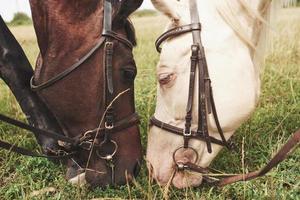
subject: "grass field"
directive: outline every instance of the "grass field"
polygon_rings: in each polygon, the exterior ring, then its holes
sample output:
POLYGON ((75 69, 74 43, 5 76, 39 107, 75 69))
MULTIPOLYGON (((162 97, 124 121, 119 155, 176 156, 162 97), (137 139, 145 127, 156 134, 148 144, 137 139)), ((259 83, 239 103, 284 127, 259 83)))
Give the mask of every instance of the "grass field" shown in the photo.
MULTIPOLYGON (((234 199, 300 199, 300 149, 297 149, 287 160, 266 176, 246 183, 238 183, 222 188, 205 186, 195 189, 177 190, 172 188, 168 191, 151 182, 144 163, 141 173, 134 183, 116 188, 96 189, 92 190, 86 187, 81 188, 71 185, 64 180, 65 170, 63 166, 58 166, 44 159, 23 157, 15 154, 0 150, 0 199, 96 199, 100 198, 129 199, 234 199)), ((300 127, 300 9, 286 9, 278 13, 279 19, 275 26, 276 30, 262 75, 262 93, 260 102, 256 111, 248 122, 243 125, 237 132, 234 139, 240 148, 244 147, 244 156, 241 151, 237 154, 223 150, 213 163, 213 167, 229 173, 240 173, 254 170, 263 166, 269 159, 285 142, 294 131, 300 127)), ((155 81, 155 68, 158 58, 153 42, 162 31, 166 20, 155 17, 137 18, 133 19, 137 32, 139 46, 135 50, 135 56, 138 68, 138 74, 136 82, 136 107, 142 118, 141 128, 142 140, 145 150, 147 134, 147 121, 154 111, 156 90, 155 81)), ((0 123, 0 139, 34 150, 39 149, 34 138, 17 129, 4 124, 0 123), (16 133, 21 133, 20 135, 12 136, 16 133)), ((33 64, 38 51, 32 27, 13 27, 12 30, 24 48, 32 64, 33 64)), ((0 81, 0 112, 19 119, 23 119, 20 109, 4 83, 0 81)))

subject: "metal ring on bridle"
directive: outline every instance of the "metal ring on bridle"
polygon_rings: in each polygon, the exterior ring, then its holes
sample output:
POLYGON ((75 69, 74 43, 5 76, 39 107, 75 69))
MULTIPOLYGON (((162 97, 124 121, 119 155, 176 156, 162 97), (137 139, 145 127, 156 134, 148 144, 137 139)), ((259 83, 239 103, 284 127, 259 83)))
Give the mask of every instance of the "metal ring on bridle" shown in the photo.
POLYGON ((199 156, 198 152, 193 148, 191 147, 186 148, 182 146, 182 147, 177 148, 174 152, 173 155, 173 159, 174 163, 178 166, 182 166, 181 168, 185 167, 184 166, 184 163, 176 161, 176 157, 175 159, 177 153, 179 150, 184 149, 188 150, 189 149, 193 151, 196 156, 196 157, 192 163, 197 163, 199 156))
POLYGON ((112 153, 104 155, 102 155, 99 153, 99 149, 100 151, 101 149, 105 144, 106 142, 107 144, 107 141, 103 141, 99 146, 99 148, 96 152, 96 153, 98 156, 100 158, 104 160, 108 160, 106 161, 112 160, 113 157, 116 153, 118 149, 118 147, 117 143, 113 140, 109 140, 109 142, 111 142, 114 146, 114 151, 112 153))
POLYGON ((89 130, 87 131, 86 131, 80 139, 80 141, 83 141, 91 137, 91 135, 88 135, 94 133, 94 130, 89 130))

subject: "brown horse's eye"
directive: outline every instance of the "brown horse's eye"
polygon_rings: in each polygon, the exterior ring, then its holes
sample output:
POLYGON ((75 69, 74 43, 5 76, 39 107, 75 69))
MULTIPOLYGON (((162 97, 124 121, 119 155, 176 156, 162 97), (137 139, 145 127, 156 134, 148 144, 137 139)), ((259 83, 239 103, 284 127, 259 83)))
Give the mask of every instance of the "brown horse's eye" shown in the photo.
POLYGON ((130 67, 126 67, 121 70, 121 71, 123 79, 127 82, 133 82, 136 76, 136 68, 130 67))

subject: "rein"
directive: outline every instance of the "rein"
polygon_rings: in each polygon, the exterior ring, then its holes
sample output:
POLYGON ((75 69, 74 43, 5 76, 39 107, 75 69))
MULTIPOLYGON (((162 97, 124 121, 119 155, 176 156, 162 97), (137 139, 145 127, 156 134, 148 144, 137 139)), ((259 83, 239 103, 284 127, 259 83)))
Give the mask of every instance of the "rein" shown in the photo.
POLYGON ((165 123, 154 116, 150 119, 150 126, 155 126, 161 129, 183 137, 183 146, 176 149, 173 153, 173 160, 176 166, 177 171, 183 171, 187 170, 203 174, 203 178, 209 183, 218 186, 223 186, 240 181, 247 181, 264 175, 286 158, 291 151, 299 145, 300 141, 300 130, 297 131, 274 157, 265 167, 260 170, 246 174, 233 175, 217 174, 210 175, 211 172, 216 171, 209 168, 204 168, 197 165, 198 157, 198 152, 193 148, 189 146, 189 140, 194 139, 204 141, 206 144, 208 153, 212 153, 211 143, 223 146, 230 150, 236 150, 236 147, 231 140, 226 140, 218 118, 217 112, 213 95, 213 92, 209 75, 205 52, 201 39, 201 25, 196 0, 190 0, 190 10, 191 24, 181 26, 173 28, 167 31, 160 36, 155 43, 157 51, 161 52, 161 44, 168 39, 187 33, 192 33, 193 41, 191 48, 191 65, 189 86, 185 120, 185 124, 184 128, 181 128, 165 123), (199 83, 198 88, 198 125, 196 131, 191 130, 192 121, 193 99, 194 99, 196 70, 198 70, 199 83), (195 153, 196 159, 192 162, 184 163, 176 160, 176 154, 181 150, 188 150, 188 149, 195 153), (212 114, 221 140, 213 137, 209 135, 207 120, 208 114, 212 114), (222 179, 213 178, 216 177, 226 177, 222 179))
POLYGON ((248 181, 265 175, 280 163, 287 158, 290 153, 297 148, 300 143, 300 129, 294 133, 287 142, 276 154, 262 169, 252 172, 244 174, 231 175, 221 174, 216 175, 211 172, 216 171, 210 168, 203 168, 193 163, 187 162, 189 163, 181 163, 177 166, 177 170, 180 171, 184 170, 188 170, 196 172, 203 174, 204 179, 210 184, 221 187, 234 183, 241 181, 248 181), (216 178, 219 177, 223 177, 225 178, 218 179, 216 178), (209 174, 212 173, 212 175, 209 174))

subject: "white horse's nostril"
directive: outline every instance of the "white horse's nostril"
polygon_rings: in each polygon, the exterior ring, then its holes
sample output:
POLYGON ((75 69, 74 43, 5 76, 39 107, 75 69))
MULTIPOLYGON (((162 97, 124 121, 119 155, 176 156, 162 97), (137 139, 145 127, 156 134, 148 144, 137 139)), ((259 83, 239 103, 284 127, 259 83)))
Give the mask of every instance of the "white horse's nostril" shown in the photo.
POLYGON ((157 176, 155 179, 160 186, 164 186, 168 183, 168 179, 164 178, 166 177, 161 176, 157 176))

